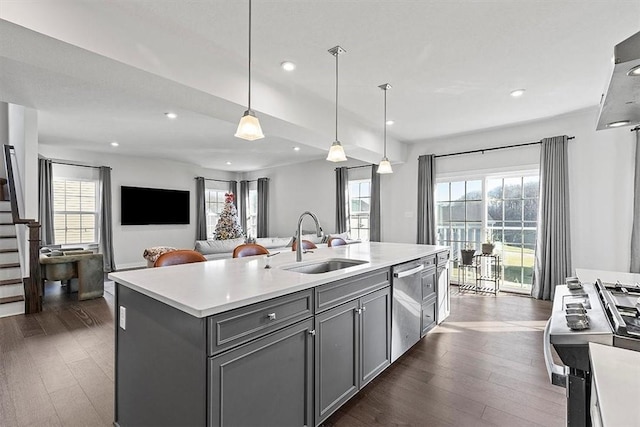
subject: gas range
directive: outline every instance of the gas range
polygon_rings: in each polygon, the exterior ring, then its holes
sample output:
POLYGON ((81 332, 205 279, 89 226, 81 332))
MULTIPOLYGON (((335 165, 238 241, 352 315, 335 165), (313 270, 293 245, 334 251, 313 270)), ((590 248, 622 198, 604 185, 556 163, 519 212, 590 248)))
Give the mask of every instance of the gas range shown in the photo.
POLYGON ((589 410, 591 391, 591 368, 588 343, 592 342, 640 351, 640 314, 638 302, 640 297, 639 275, 623 273, 576 269, 581 286, 559 285, 555 289, 552 313, 545 329, 544 347, 545 359, 551 383, 567 388, 567 426, 591 426, 589 410), (554 362, 551 350, 552 345, 564 365, 559 365, 554 362), (573 322, 577 311, 585 320, 584 324, 573 322))

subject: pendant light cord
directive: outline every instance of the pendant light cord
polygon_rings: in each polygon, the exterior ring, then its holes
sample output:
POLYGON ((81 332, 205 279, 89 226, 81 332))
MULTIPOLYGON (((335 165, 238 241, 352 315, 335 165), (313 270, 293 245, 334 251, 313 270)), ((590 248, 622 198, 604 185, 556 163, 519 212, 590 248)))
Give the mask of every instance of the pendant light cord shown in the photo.
POLYGON ((385 160, 387 156, 386 153, 386 144, 387 124, 387 89, 385 89, 384 92, 384 156, 385 160))
POLYGON ((249 0, 249 30, 248 53, 248 83, 249 81, 248 88, 248 110, 251 111, 251 56, 252 58, 251 51, 251 34, 252 12, 252 0, 249 0))
POLYGON ((338 141, 338 61, 339 51, 336 51, 335 55, 336 59, 336 91, 335 89, 336 95, 336 104, 335 121, 336 125, 335 130, 335 141, 338 141))

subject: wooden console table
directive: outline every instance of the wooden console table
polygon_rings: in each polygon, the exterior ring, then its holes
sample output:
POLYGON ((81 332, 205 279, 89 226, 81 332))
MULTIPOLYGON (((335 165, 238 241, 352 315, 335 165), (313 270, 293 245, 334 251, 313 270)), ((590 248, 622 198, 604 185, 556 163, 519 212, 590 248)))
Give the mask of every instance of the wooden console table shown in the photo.
POLYGON ((75 292, 77 286, 78 300, 84 300, 102 297, 104 290, 103 255, 91 253, 68 254, 56 256, 50 256, 42 253, 39 260, 42 268, 43 285, 45 280, 55 281, 58 280, 69 280, 69 290, 75 292))

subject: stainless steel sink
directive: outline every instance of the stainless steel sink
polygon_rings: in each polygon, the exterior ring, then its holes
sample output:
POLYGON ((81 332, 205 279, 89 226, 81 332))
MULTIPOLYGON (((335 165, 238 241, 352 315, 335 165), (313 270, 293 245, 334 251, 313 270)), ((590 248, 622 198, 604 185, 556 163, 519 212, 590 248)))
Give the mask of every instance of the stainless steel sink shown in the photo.
POLYGON ((299 265, 287 266, 280 267, 284 270, 306 274, 320 274, 343 269, 367 263, 367 261, 348 259, 329 259, 321 262, 309 263, 299 265))

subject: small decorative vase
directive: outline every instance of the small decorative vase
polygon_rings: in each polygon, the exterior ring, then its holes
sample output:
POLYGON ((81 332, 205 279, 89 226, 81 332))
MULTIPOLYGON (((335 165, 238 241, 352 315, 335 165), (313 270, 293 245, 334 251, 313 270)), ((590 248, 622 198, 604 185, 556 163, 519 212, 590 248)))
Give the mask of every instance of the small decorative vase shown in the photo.
POLYGON ((493 252, 495 245, 492 243, 483 243, 482 246, 482 254, 487 255, 491 255, 493 252))

